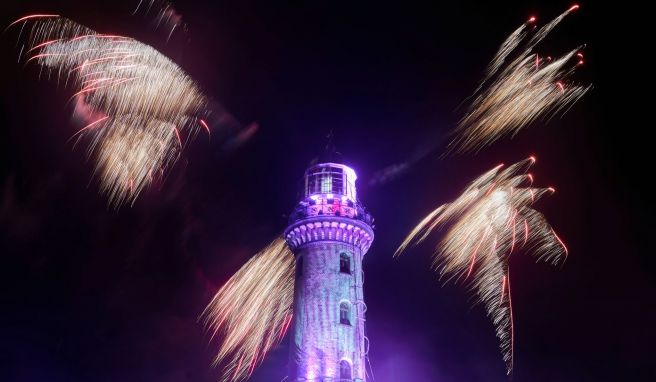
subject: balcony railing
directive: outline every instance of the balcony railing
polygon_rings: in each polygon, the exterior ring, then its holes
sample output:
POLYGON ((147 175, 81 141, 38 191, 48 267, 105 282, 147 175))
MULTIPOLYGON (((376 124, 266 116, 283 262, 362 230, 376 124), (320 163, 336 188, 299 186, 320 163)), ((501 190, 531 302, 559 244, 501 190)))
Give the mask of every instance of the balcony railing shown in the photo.
POLYGON ((317 216, 327 216, 344 217, 358 220, 363 222, 373 228, 374 219, 360 203, 344 203, 337 199, 337 202, 329 203, 315 203, 312 199, 307 199, 300 202, 292 212, 290 215, 290 223, 300 220, 317 216))

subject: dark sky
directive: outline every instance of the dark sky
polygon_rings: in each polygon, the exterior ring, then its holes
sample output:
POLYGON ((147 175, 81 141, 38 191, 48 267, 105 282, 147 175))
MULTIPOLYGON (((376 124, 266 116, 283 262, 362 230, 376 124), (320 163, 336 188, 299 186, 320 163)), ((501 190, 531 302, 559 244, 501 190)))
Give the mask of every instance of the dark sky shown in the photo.
MULTIPOLYGON (((516 334, 515 382, 653 381, 656 311, 653 247, 646 246, 654 233, 652 192, 644 184, 653 171, 644 125, 634 125, 632 95, 617 86, 634 75, 619 63, 634 60, 636 55, 619 43, 629 11, 620 7, 600 8, 600 1, 585 3, 539 48, 547 54, 559 54, 586 42, 586 64, 576 79, 596 86, 567 116, 536 125, 477 154, 440 160, 445 136, 461 115, 460 102, 473 91, 484 68, 500 42, 531 14, 544 22, 571 6, 565 1, 489 2, 486 6, 469 2, 381 2, 307 1, 282 6, 250 1, 216 2, 180 1, 176 8, 190 27, 187 35, 178 34, 166 45, 166 33, 154 30, 151 17, 129 16, 137 1, 53 1, 2 3, 0 27, 30 12, 59 13, 102 32, 130 35, 155 46, 180 64, 212 96, 243 122, 257 121, 262 128, 238 150, 226 150, 223 139, 199 135, 164 182, 146 192, 132 208, 110 209, 99 195, 83 150, 67 141, 77 129, 71 122, 70 91, 38 77, 36 68, 16 63, 15 33, 1 34, 0 156, 0 380, 64 382, 217 381, 220 372, 209 367, 216 345, 209 345, 196 319, 215 291, 254 253, 283 231, 305 166, 324 149, 326 134, 333 129, 338 150, 359 175, 359 195, 376 219, 376 241, 365 259, 368 334, 371 340, 371 360, 377 382, 497 382, 507 381, 493 326, 462 286, 442 286, 429 268, 431 244, 415 248, 397 261, 392 252, 415 223, 435 207, 454 198, 471 179, 500 162, 511 163, 534 153, 539 160, 533 171, 538 184, 557 187, 558 192, 538 205, 569 246, 571 256, 560 270, 517 253, 511 260, 516 334), (370 186, 367 181, 378 169, 407 159, 427 147, 434 150, 401 177, 384 185, 370 186)), ((284 341, 255 373, 252 382, 280 381, 285 374, 288 340, 284 341)))

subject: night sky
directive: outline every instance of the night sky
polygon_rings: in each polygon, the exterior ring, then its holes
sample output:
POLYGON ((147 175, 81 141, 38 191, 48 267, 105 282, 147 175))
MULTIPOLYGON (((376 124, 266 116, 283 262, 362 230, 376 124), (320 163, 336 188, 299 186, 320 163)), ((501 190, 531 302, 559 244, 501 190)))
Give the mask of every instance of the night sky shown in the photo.
MULTIPOLYGON (((465 110, 458 105, 474 90, 489 59, 504 38, 532 14, 544 23, 572 5, 564 1, 489 2, 486 6, 469 2, 402 2, 386 5, 379 2, 307 1, 282 6, 250 1, 217 2, 179 1, 176 8, 188 26, 188 34, 178 33, 166 44, 166 32, 154 28, 152 15, 130 15, 137 1, 50 1, 0 5, 0 28, 29 13, 59 13, 101 32, 132 36, 156 47, 183 67, 211 97, 244 123, 257 122, 260 128, 252 138, 235 149, 230 132, 198 136, 166 179, 146 191, 131 208, 109 209, 98 191, 84 148, 68 141, 78 128, 71 122, 71 91, 39 77, 36 66, 17 64, 16 32, 0 34, 0 261, 0 381, 149 381, 217 381, 221 371, 209 367, 217 346, 209 343, 196 319, 213 294, 247 259, 281 233, 297 199, 304 169, 325 148, 328 132, 333 131, 336 148, 359 175, 358 195, 376 219, 376 240, 364 260, 368 335, 371 340, 371 360, 377 382, 507 382, 492 324, 462 285, 442 285, 428 265, 435 239, 394 260, 391 255, 408 231, 433 208, 456 197, 470 180, 499 163, 513 163, 534 153, 538 160, 532 171, 539 186, 554 186, 558 191, 537 205, 569 246, 570 256, 563 267, 555 268, 519 253, 510 258, 515 320, 515 382, 655 381, 656 280, 653 261, 654 207, 646 181, 653 172, 646 123, 633 123, 633 95, 617 86, 636 75, 617 64, 636 59, 617 34, 630 11, 589 1, 563 23, 538 49, 545 54, 560 54, 585 43, 586 65, 575 75, 577 81, 594 84, 594 89, 564 117, 535 125, 478 153, 441 159, 447 135, 465 110), (370 185, 373 174, 387 166, 403 162, 428 149, 430 153, 397 178, 383 185, 370 185)), ((251 382, 280 381, 286 374, 287 338, 256 371, 251 382)))

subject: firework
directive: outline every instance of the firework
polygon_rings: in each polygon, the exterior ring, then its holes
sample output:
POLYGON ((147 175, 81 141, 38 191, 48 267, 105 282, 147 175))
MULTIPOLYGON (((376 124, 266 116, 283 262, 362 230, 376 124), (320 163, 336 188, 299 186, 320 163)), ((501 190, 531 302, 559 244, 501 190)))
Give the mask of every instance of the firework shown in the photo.
POLYGON ((256 366, 261 363, 268 351, 282 340, 292 320, 294 287, 294 256, 283 239, 278 238, 244 265, 218 292, 200 317, 213 338, 221 337, 221 347, 214 360, 215 366, 225 361, 223 372, 222 381, 236 381, 248 378, 256 366))
POLYGON ((127 37, 99 34, 70 20, 54 15, 36 15, 24 17, 13 24, 21 24, 20 33, 23 34, 26 25, 32 24, 25 38, 21 56, 26 55, 26 62, 34 62, 51 76, 75 89, 76 116, 89 116, 84 127, 76 134, 78 140, 84 136, 91 137, 88 152, 95 162, 95 173, 99 176, 101 191, 107 195, 110 203, 115 206, 133 202, 142 190, 152 182, 155 177, 160 176, 179 158, 184 142, 195 135, 199 128, 207 126, 203 120, 207 115, 208 100, 191 78, 179 67, 152 47, 127 37))
POLYGON ((153 7, 156 11, 155 22, 156 20, 155 29, 158 29, 161 25, 168 30, 166 41, 169 41, 174 32, 180 29, 186 33, 187 29, 187 25, 182 20, 182 16, 176 9, 171 1, 161 0, 140 0, 137 5, 132 14, 134 15, 143 9, 143 14, 148 15, 153 7))
POLYGON ((433 266, 447 282, 463 280, 467 282, 483 304, 496 329, 507 370, 510 375, 513 365, 513 322, 508 259, 513 252, 520 250, 542 260, 555 264, 563 262, 567 255, 567 249, 541 213, 532 208, 533 203, 546 194, 554 192, 554 188, 537 188, 532 186, 532 176, 526 172, 535 160, 530 158, 502 170, 502 166, 498 166, 477 178, 456 200, 438 207, 415 227, 397 250, 395 257, 405 250, 408 245, 421 243, 437 228, 447 227, 447 231, 434 253, 433 266))
POLYGON ((574 6, 532 34, 529 30, 535 29, 535 18, 531 17, 526 23, 518 28, 505 40, 488 66, 484 79, 473 95, 473 100, 466 114, 460 121, 455 131, 456 137, 449 145, 449 151, 470 152, 479 150, 505 136, 513 136, 525 127, 541 117, 549 118, 558 113, 565 112, 589 90, 590 86, 579 86, 567 82, 577 66, 583 64, 583 57, 579 47, 558 58, 541 58, 533 49, 569 14, 579 7, 574 6))

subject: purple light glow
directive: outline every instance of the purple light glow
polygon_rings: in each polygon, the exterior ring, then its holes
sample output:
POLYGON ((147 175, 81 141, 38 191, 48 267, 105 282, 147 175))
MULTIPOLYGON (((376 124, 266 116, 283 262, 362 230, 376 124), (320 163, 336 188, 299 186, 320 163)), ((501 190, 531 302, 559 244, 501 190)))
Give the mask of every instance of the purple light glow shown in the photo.
POLYGON ((343 380, 365 382, 368 346, 366 342, 365 319, 366 308, 363 292, 364 275, 362 271, 362 260, 374 239, 370 216, 356 202, 355 172, 347 166, 333 163, 323 163, 309 168, 305 174, 305 196, 316 203, 308 203, 308 199, 302 200, 290 217, 290 223, 285 232, 285 239, 297 257, 298 275, 295 285, 293 338, 291 346, 291 365, 290 376, 293 381, 343 380), (344 360, 349 366, 342 368, 344 360), (343 373, 350 374, 346 379, 343 373))

